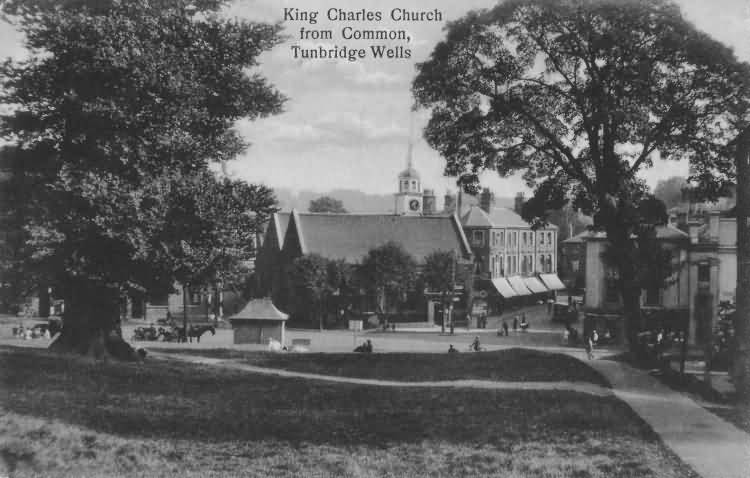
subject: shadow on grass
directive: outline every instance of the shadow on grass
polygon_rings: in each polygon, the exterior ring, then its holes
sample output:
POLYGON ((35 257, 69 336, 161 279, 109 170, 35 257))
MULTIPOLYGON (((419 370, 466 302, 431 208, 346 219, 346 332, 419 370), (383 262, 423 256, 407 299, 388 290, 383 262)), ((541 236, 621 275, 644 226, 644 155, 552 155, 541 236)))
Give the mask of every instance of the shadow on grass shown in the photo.
POLYGON ((241 360, 250 365, 309 373, 350 377, 413 382, 447 380, 474 379, 505 381, 557 381, 588 382, 610 388, 609 383, 600 373, 581 361, 567 355, 520 348, 506 349, 492 352, 448 354, 390 353, 385 354, 319 353, 298 354, 242 351, 229 349, 194 349, 152 348, 158 352, 177 355, 195 355, 205 357, 241 360))
POLYGON ((653 434, 626 405, 612 397, 595 397, 571 392, 527 391, 493 391, 387 388, 334 384, 250 374, 223 369, 159 361, 141 364, 93 363, 84 359, 61 356, 45 351, 3 347, 0 351, 0 407, 23 415, 60 420, 102 432, 123 436, 218 441, 243 440, 248 441, 277 440, 295 443, 390 446, 395 443, 420 443, 429 438, 452 443, 476 443, 511 444, 519 441, 555 439, 567 442, 577 442, 596 435, 612 435, 654 441, 653 434))

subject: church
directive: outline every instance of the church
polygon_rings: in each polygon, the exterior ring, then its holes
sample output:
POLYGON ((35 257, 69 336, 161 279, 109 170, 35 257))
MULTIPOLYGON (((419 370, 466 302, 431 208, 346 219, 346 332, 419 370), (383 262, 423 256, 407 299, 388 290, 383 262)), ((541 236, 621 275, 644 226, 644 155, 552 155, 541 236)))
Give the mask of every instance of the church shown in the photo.
MULTIPOLYGON (((407 168, 398 174, 393 212, 370 214, 348 213, 311 213, 294 210, 275 214, 269 223, 256 263, 257 280, 260 295, 270 295, 283 311, 290 304, 285 289, 285 273, 296 258, 309 254, 315 254, 330 260, 343 260, 346 264, 358 265, 369 251, 390 242, 397 242, 419 263, 423 263, 428 254, 438 251, 453 252, 460 262, 472 264, 472 251, 457 215, 452 211, 437 211, 434 192, 429 189, 423 190, 419 173, 413 166, 411 144, 407 154, 407 168)), ((436 314, 435 304, 422 293, 409 294, 406 310, 401 311, 400 315, 408 320, 433 322, 436 314)), ((373 312, 372 302, 363 297, 357 312, 363 315, 373 312)))
MULTIPOLYGON (((408 146, 406 169, 398 173, 393 212, 379 214, 283 212, 275 214, 269 223, 256 264, 259 294, 272 296, 282 310, 289 305, 285 283, 285 272, 296 258, 309 254, 316 254, 331 260, 342 260, 348 264, 358 264, 369 251, 388 242, 398 242, 419 264, 434 251, 452 251, 459 260, 470 266, 473 280, 456 306, 455 317, 484 316, 500 313, 508 304, 517 305, 546 298, 565 287, 557 277, 557 229, 554 225, 534 231, 515 210, 494 207, 494 197, 487 188, 480 196, 480 206, 461 207, 461 196, 446 195, 443 209, 438 212, 434 190, 423 189, 419 172, 414 167, 411 144, 408 146)), ((429 295, 420 293, 408 301, 411 309, 401 314, 410 316, 417 322, 435 323, 442 315, 437 302, 429 299, 429 295)), ((360 313, 366 313, 369 305, 367 300, 362 302, 360 313)))

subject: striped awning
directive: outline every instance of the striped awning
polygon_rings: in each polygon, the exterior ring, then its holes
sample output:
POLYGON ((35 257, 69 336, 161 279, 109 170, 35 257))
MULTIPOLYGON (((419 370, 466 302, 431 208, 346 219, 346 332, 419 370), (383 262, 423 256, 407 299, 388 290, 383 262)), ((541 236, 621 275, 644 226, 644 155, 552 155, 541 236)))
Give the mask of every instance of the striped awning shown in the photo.
POLYGON ((544 286, 540 280, 535 277, 528 277, 524 278, 524 282, 527 287, 534 293, 544 293, 548 292, 548 288, 544 286))
POLYGON ((565 290, 566 286, 562 282, 556 274, 540 274, 540 278, 544 285, 551 290, 565 290))
POLYGON ((513 276, 508 278, 508 281, 512 287, 515 292, 520 296, 530 295, 533 293, 529 289, 525 284, 523 278, 519 276, 513 276))
POLYGON ((505 278, 496 278, 492 279, 492 283, 495 288, 502 297, 507 298, 518 296, 511 286, 505 278))

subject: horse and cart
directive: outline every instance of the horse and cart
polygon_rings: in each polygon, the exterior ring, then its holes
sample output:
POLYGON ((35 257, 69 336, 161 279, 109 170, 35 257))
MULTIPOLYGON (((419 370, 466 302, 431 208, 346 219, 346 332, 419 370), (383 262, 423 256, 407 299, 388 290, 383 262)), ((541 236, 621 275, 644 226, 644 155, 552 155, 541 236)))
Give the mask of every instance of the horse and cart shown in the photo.
POLYGON ((210 332, 213 336, 216 333, 214 325, 208 325, 190 324, 187 328, 174 325, 170 327, 155 327, 151 325, 147 327, 137 327, 134 331, 132 340, 137 341, 155 341, 185 343, 189 342, 192 343, 194 338, 198 344, 201 338, 205 333, 210 332))

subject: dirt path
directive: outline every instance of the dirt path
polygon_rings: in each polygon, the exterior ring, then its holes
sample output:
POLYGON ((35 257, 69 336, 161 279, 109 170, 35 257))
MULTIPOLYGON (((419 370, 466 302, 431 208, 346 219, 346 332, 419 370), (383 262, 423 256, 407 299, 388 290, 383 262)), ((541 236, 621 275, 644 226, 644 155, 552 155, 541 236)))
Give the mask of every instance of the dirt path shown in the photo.
POLYGON ((174 355, 166 353, 157 353, 151 352, 151 356, 161 359, 167 358, 205 365, 209 365, 244 371, 252 373, 292 378, 300 378, 330 382, 371 386, 417 388, 468 388, 490 390, 547 390, 570 391, 599 396, 613 396, 612 390, 602 386, 583 382, 553 381, 498 381, 473 379, 469 380, 429 381, 412 382, 358 378, 315 374, 255 366, 244 364, 236 360, 205 357, 197 355, 174 355))

